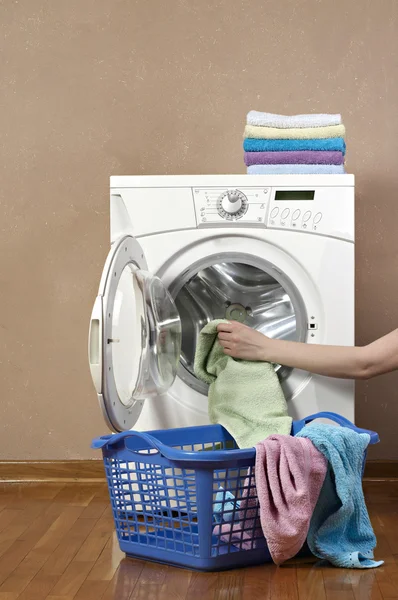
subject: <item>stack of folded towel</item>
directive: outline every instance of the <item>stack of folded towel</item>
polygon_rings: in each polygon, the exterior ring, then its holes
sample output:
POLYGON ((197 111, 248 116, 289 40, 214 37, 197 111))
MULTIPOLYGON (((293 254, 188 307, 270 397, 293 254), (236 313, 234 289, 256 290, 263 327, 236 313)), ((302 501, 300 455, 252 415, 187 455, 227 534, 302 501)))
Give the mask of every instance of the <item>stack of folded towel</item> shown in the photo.
POLYGON ((244 137, 244 158, 248 174, 342 174, 346 172, 344 167, 346 146, 345 141, 345 130, 340 114, 318 114, 287 116, 260 112, 252 110, 248 113, 244 137))

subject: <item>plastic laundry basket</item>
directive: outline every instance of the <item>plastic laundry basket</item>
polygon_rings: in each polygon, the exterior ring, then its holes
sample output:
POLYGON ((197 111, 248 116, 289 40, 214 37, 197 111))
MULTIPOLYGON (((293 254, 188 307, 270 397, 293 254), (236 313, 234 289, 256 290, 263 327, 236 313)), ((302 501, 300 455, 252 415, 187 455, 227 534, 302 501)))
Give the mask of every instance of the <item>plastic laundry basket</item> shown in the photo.
MULTIPOLYGON (((236 520, 238 509, 226 496, 227 491, 239 500, 245 487, 255 493, 254 484, 255 449, 238 449, 235 442, 225 429, 219 425, 204 426, 142 433, 132 431, 96 438, 91 447, 102 449, 105 469, 117 534, 121 550, 128 555, 148 560, 199 570, 219 570, 263 563, 271 560, 267 547, 255 547, 258 529, 254 524, 253 516, 241 519, 239 527, 245 534, 245 543, 222 539, 216 525, 217 519, 236 520), (216 501, 220 512, 215 511, 216 501)), ((296 434, 308 423, 319 418, 328 419, 361 433, 370 433, 372 445, 380 440, 376 433, 360 429, 344 418, 333 413, 323 412, 293 423, 292 435, 296 434)))

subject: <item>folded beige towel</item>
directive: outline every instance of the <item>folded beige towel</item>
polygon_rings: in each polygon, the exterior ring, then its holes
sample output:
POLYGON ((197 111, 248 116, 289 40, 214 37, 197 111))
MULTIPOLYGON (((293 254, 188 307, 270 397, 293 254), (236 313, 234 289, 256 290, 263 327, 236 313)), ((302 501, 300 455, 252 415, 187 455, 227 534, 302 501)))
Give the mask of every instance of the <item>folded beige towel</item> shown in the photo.
POLYGON ((248 125, 246 125, 244 135, 245 138, 265 139, 312 139, 335 138, 345 138, 345 129, 344 125, 340 125, 323 127, 297 128, 285 129, 248 125))

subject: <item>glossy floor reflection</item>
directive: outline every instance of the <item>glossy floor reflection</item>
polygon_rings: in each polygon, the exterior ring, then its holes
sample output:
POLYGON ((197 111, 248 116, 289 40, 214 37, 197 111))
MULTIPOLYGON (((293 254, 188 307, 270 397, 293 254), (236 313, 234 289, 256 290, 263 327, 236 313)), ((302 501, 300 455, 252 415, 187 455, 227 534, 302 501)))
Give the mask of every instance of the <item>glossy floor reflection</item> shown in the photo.
POLYGON ((106 486, 101 484, 57 484, 23 485, 3 484, 0 488, 0 600, 152 600, 159 599, 196 600, 254 600, 258 599, 303 600, 382 600, 398 598, 398 481, 392 482, 365 482, 365 490, 369 509, 378 540, 377 557, 385 559, 385 566, 375 571, 349 571, 337 569, 311 559, 294 560, 280 568, 270 565, 219 573, 197 573, 125 558, 119 549, 114 533, 106 486))

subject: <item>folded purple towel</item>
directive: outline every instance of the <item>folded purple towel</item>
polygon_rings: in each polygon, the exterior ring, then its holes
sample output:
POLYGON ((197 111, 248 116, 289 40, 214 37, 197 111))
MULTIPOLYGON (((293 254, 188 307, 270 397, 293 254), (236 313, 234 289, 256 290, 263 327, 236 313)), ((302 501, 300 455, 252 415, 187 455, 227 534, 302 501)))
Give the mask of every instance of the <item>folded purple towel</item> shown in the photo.
POLYGON ((338 165, 344 164, 344 157, 342 152, 336 151, 285 151, 265 152, 244 152, 244 158, 246 166, 264 164, 315 164, 338 165))

